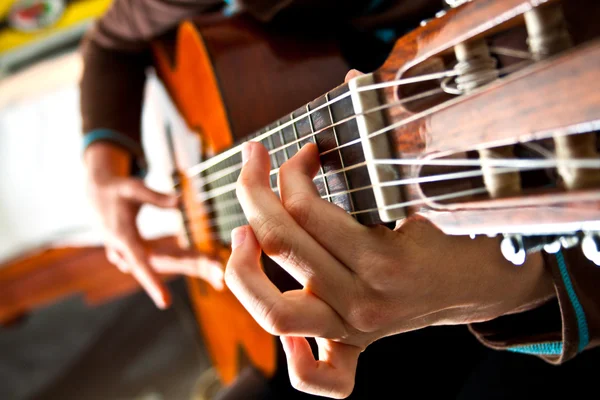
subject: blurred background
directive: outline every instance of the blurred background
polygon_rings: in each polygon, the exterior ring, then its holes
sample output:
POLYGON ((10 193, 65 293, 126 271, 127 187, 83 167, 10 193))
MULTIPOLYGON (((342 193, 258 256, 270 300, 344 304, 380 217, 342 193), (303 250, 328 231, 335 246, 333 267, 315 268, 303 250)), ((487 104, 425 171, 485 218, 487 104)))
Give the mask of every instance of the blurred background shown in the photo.
MULTIPOLYGON (((171 279, 169 283, 174 295, 174 306, 166 311, 159 311, 131 278, 108 263, 100 246, 102 235, 86 195, 81 149, 81 130, 78 84, 82 68, 78 48, 82 35, 110 4, 110 0, 0 0, 0 192, 0 400, 44 399, 191 399, 201 376, 209 364, 182 279, 171 279)), ((143 118, 144 146, 150 156, 151 169, 147 179, 149 186, 160 191, 170 191, 172 166, 164 149, 163 114, 173 109, 159 81, 151 78, 148 84, 143 118)), ((177 214, 146 206, 139 217, 143 236, 168 249, 176 245, 174 237, 180 226, 177 214)))

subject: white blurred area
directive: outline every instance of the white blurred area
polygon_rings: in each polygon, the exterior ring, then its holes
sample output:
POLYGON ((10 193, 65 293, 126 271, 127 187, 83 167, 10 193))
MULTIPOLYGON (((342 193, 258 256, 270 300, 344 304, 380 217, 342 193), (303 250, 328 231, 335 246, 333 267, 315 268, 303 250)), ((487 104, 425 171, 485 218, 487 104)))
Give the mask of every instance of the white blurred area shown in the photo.
MULTIPOLYGON (((82 67, 80 56, 74 52, 38 64, 0 81, 0 264, 26 253, 47 248, 71 245, 98 245, 102 243, 102 235, 94 212, 86 196, 84 166, 82 160, 78 83, 82 67)), ((148 83, 142 123, 144 146, 150 167, 147 182, 150 187, 167 193, 172 190, 171 173, 172 169, 164 129, 165 112, 175 110, 167 99, 165 90, 156 78, 151 77, 148 83)), ((145 206, 140 215, 139 224, 143 237, 152 238, 175 234, 180 231, 181 221, 176 211, 145 206)), ((186 129, 182 121, 176 121, 177 129, 186 129)))

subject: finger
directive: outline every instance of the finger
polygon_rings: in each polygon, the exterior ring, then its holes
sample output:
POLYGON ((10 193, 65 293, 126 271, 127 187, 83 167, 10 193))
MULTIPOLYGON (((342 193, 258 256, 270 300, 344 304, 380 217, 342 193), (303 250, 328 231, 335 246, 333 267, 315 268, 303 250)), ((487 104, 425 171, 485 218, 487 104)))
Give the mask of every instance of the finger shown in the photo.
POLYGON ((135 241, 131 241, 121 250, 130 269, 131 273, 144 289, 154 302, 158 308, 165 309, 169 307, 171 300, 169 292, 165 285, 147 263, 145 251, 142 245, 135 241))
POLYGON ((106 251, 106 255, 109 262, 116 266, 122 273, 129 273, 130 269, 128 265, 122 255, 116 250, 109 246, 106 251))
POLYGON ((346 83, 352 79, 362 75, 364 75, 365 74, 355 69, 351 69, 346 75, 344 81, 346 83))
POLYGON ((244 212, 263 251, 274 260, 304 286, 326 300, 329 304, 341 302, 334 293, 341 293, 352 284, 352 277, 348 270, 343 266, 305 231, 299 226, 284 208, 280 200, 272 191, 269 180, 269 156, 265 148, 261 144, 249 142, 245 144, 243 150, 246 162, 239 177, 237 187, 237 195, 244 212), (338 291, 334 288, 336 284, 338 291))
POLYGON ((192 277, 197 277, 206 281, 216 290, 222 290, 224 287, 224 269, 221 263, 204 256, 181 256, 163 255, 154 253, 150 253, 148 257, 148 261, 152 268, 157 272, 167 274, 179 274, 192 277))
POLYGON ((327 304, 307 290, 299 290, 281 293, 267 277, 261 267, 260 262, 261 249, 250 227, 246 226, 237 229, 232 232, 232 252, 226 268, 225 279, 228 287, 263 329, 274 335, 280 335, 284 334, 293 335, 327 337, 342 337, 347 336, 345 326, 337 313, 327 304))
POLYGON ((359 355, 361 350, 357 347, 324 339, 317 339, 319 350, 319 360, 315 360, 308 342, 304 337, 281 336, 281 340, 286 354, 289 376, 292 384, 296 389, 310 394, 336 398, 345 398, 350 395, 354 387, 356 369, 359 355))
POLYGON ((163 208, 172 208, 177 206, 179 201, 178 196, 171 194, 163 194, 155 191, 147 187, 143 181, 138 179, 128 179, 119 186, 119 191, 122 197, 141 203, 147 203, 163 208))
POLYGON ((319 168, 319 151, 315 144, 307 144, 279 169, 279 185, 281 200, 286 210, 303 229, 331 254, 343 263, 346 267, 350 268, 374 246, 373 241, 379 242, 378 228, 367 228, 359 223, 340 207, 321 198, 316 189, 313 179, 319 168), (347 244, 340 247, 340 243, 347 244))

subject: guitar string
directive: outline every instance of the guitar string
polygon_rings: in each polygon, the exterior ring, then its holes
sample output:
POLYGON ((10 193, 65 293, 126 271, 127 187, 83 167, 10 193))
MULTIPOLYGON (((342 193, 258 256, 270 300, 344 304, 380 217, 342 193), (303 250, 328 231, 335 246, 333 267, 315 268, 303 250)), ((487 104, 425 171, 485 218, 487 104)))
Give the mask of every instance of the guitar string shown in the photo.
MULTIPOLYGON (((354 92, 358 93, 399 86, 433 80, 442 79, 451 76, 458 76, 457 72, 452 69, 447 71, 422 75, 414 77, 373 84, 357 88, 354 92)), ((258 142, 280 132, 282 130, 322 109, 338 102, 352 95, 353 91, 348 91, 310 110, 276 127, 249 140, 258 142)), ((185 175, 190 178, 195 176, 214 166, 236 154, 241 152, 242 143, 229 149, 207 160, 188 168, 185 175)))
MULTIPOLYGON (((481 187, 442 195, 431 196, 421 199, 408 201, 387 206, 349 212, 349 215, 354 215, 377 212, 381 210, 391 210, 435 202, 457 198, 477 195, 487 193, 486 187, 481 187)), ((519 205, 546 205, 566 203, 572 200, 568 195, 556 195, 552 198, 546 198, 542 199, 538 198, 528 201, 519 205)), ((579 198, 580 201, 596 201, 600 200, 600 193, 594 192, 592 193, 587 193, 579 198)), ((227 231, 227 238, 220 235, 211 234, 210 237, 219 240, 228 241, 231 233, 227 231)), ((244 214, 240 214, 241 218, 235 221, 237 226, 240 226, 248 224, 244 214)), ((203 232, 204 226, 192 226, 191 230, 195 232, 199 231, 203 232)), ((198 217, 187 218, 187 222, 194 222, 198 217)), ((214 219, 208 222, 214 222, 214 219)))
MULTIPOLYGON (((414 160, 403 159, 401 160, 377 160, 373 161, 380 164, 385 163, 401 165, 466 165, 465 163, 461 163, 461 160, 450 160, 454 163, 448 163, 447 160, 424 160, 420 159, 414 160)), ((304 118, 313 113, 350 95, 350 91, 336 98, 306 113, 287 122, 276 129, 269 131, 251 140, 259 141, 281 131, 284 127, 289 126, 296 121, 304 118)), ((272 150, 268 153, 271 155, 299 142, 304 141, 320 133, 320 131, 324 131, 342 123, 347 122, 346 120, 342 120, 328 127, 326 127, 319 131, 312 133, 308 136, 301 138, 294 142, 288 143, 284 146, 272 150)), ((381 106, 374 109, 368 110, 366 112, 349 117, 347 120, 354 119, 362 115, 392 107, 410 101, 425 97, 430 93, 422 93, 416 98, 407 98, 397 104, 387 105, 381 106)), ((400 121, 396 123, 372 133, 366 138, 368 139, 384 133, 392 129, 394 129, 404 124, 412 122, 412 120, 408 121, 400 121)), ((446 177, 425 177, 425 179, 429 179, 432 181, 463 178, 467 177, 466 175, 446 174, 446 177)), ((334 193, 324 198, 339 196, 351 192, 368 189, 373 187, 376 185, 370 185, 372 186, 354 189, 350 191, 334 193)), ((361 139, 346 143, 343 145, 329 150, 323 153, 321 155, 358 143, 365 139, 361 138, 361 139)), ((529 162, 534 160, 497 160, 499 165, 507 161, 519 165, 519 162, 529 162)), ((544 166, 540 165, 534 168, 543 168, 557 165, 558 161, 551 161, 549 165, 548 161, 544 166)), ((387 82, 387 87, 410 83, 410 82, 401 83, 402 80, 394 82, 387 82)), ((472 163, 468 165, 482 165, 478 160, 462 160, 462 162, 472 163)), ((379 210, 377 207, 373 209, 356 211, 350 214, 357 214, 379 210)), ((411 183, 419 183, 418 179, 424 179, 422 178, 413 178, 405 180, 406 184, 411 183)), ((375 90, 374 85, 362 87, 357 91, 375 90)), ((479 176, 481 175, 480 171, 468 171, 467 173, 473 176, 479 176)), ((221 176, 222 177, 234 172, 235 172, 234 167, 238 166, 233 166, 228 168, 228 173, 221 176)), ((422 117, 432 112, 435 108, 428 110, 417 117, 422 117)), ((381 186, 393 186, 394 182, 387 182, 381 186)), ((395 207, 401 207, 404 205, 402 204, 391 206, 387 206, 384 208, 395 207)), ((431 92, 431 95, 441 92, 437 89, 431 92)), ((533 167, 528 167, 522 166, 522 170, 532 169, 533 167)), ((505 171, 497 171, 500 173, 515 171, 510 169, 505 171)), ((485 192, 486 188, 474 189, 485 192)), ((430 201, 434 199, 432 196, 431 198, 422 200, 425 201, 430 201)), ((579 163, 579 168, 585 168, 587 167, 579 163)), ((426 76, 421 76, 422 80, 428 80, 426 76)), ((271 171, 271 174, 277 173, 278 169, 271 171)), ((519 57, 518 55, 505 54, 510 56, 519 57)), ((570 160, 573 161, 591 161, 589 160, 570 160)), ((432 77, 428 79, 440 79, 437 77, 432 77)), ((230 201, 236 202, 237 199, 231 199, 230 201)), ((454 196, 460 195, 460 193, 455 193, 454 196)), ((453 76, 451 73, 445 76, 453 76)), ((232 152, 232 155, 240 151, 232 152)), ((356 165, 350 167, 355 169, 356 165)), ((219 173, 224 174, 223 170, 219 173)), ((394 184, 398 184, 401 182, 399 181, 394 184)), ((336 173, 334 171, 328 174, 336 173)), ((220 178, 216 178, 213 180, 217 180, 220 178)), ((442 195, 446 197, 450 195, 442 195)), ((215 165, 219 163, 216 161, 215 165)), ((539 162, 539 160, 534 161, 539 162)))
MULTIPOLYGON (((441 200, 445 200, 457 197, 464 197, 472 195, 483 194, 487 192, 486 187, 482 187, 438 196, 431 196, 427 198, 377 208, 373 208, 350 213, 352 215, 383 210, 388 210, 423 204, 430 202, 435 202, 441 200)), ((553 197, 529 199, 525 198, 519 205, 520 206, 558 204, 565 203, 573 201, 572 197, 567 193, 563 193, 553 197)), ((596 201, 600 200, 600 192, 594 191, 596 192, 587 192, 578 197, 577 200, 586 202, 591 201, 596 201)), ((454 207, 461 207, 457 203, 454 207)))
MULTIPOLYGON (((484 187, 477 188, 445 194, 425 197, 421 199, 412 200, 381 207, 377 207, 350 212, 349 215, 356 215, 377 212, 381 210, 390 210, 420 205, 429 203, 483 194, 487 193, 487 189, 484 187)), ((553 204, 558 204, 572 201, 572 199, 564 195, 559 195, 552 198, 547 198, 543 199, 537 198, 532 200, 525 205, 534 203, 536 205, 553 204)), ((227 216, 238 226, 248 224, 244 213, 235 215, 227 216)), ((593 201, 600 200, 600 192, 587 193, 578 200, 582 201, 593 201)), ((217 226, 224 223, 216 219, 210 219, 208 227, 217 226)), ((196 216, 188 219, 188 221, 193 221, 200 216, 196 216)), ((204 227, 193 227, 195 231, 204 227)), ((459 203, 456 207, 460 207, 459 203)))
MULTIPOLYGON (((483 187, 480 188, 477 188, 440 195, 426 197, 426 198, 398 203, 391 205, 377 208, 373 208, 351 212, 347 213, 350 215, 356 215, 366 213, 376 212, 380 210, 387 210, 399 208, 403 208, 416 205, 423 204, 430 202, 440 201, 487 193, 487 189, 483 187)), ((209 223, 201 227, 191 228, 194 230, 202 229, 204 227, 212 227, 221 225, 227 222, 214 218, 206 221, 209 223)), ((230 215, 223 218, 227 220, 231 219, 234 222, 241 222, 243 225, 248 223, 245 217, 245 214, 230 215)), ((199 216, 191 216, 187 221, 193 221, 197 218, 202 218, 199 216)))
MULTIPOLYGON (((281 146, 269 150, 269 155, 273 155, 290 147, 304 141, 321 134, 333 128, 356 119, 359 117, 368 115, 380 111, 396 107, 407 103, 425 98, 436 94, 440 94, 444 92, 441 88, 437 88, 390 103, 372 108, 364 112, 352 115, 329 125, 298 139, 292 141, 281 146)), ((239 163, 202 177, 202 187, 207 185, 228 175, 239 171, 242 167, 242 163, 239 163)))
MULTIPOLYGON (((453 173, 439 174, 423 177, 408 178, 369 185, 358 188, 336 192, 328 195, 320 196, 321 199, 328 199, 378 187, 388 187, 437 182, 477 177, 483 176, 483 171, 477 170, 475 171, 466 171, 453 173)), ((541 160, 532 159, 528 160, 518 160, 524 162, 521 166, 514 168, 506 168, 493 170, 493 174, 501 174, 514 172, 538 170, 562 165, 573 168, 600 169, 600 159, 592 159, 554 160, 541 160)), ((456 159, 450 164, 454 166, 467 165, 477 165, 472 161, 478 161, 465 159, 461 160, 456 159)), ((244 213, 225 216, 217 216, 211 220, 221 224, 223 219, 242 217, 244 213)), ((499 166, 506 165, 511 159, 498 159, 494 160, 490 160, 492 165, 499 166)), ((240 206, 239 201, 235 198, 228 201, 235 202, 232 206, 240 206)), ((215 209, 220 211, 231 206, 215 209)), ((429 164, 432 165, 444 165, 440 163, 429 164)), ((272 191, 278 191, 278 189, 271 187, 272 191)), ((191 216, 198 216, 198 214, 190 213, 191 216)), ((442 161, 440 160, 429 160, 432 161, 442 161)), ((389 160, 395 162, 398 160, 389 160)))
MULTIPOLYGON (((357 88, 354 92, 358 93, 399 86, 433 80, 442 79, 459 75, 458 71, 453 69, 444 71, 396 80, 367 85, 357 88)), ((285 128, 305 118, 322 109, 351 96, 353 92, 349 91, 327 101, 323 104, 296 117, 251 139, 253 141, 260 141, 280 132, 285 128)), ((240 152, 242 144, 240 144, 229 149, 213 157, 187 169, 186 176, 193 177, 213 166, 240 152)), ((505 74, 513 72, 531 63, 531 57, 527 57, 528 59, 523 62, 508 66, 499 70, 499 74, 505 74)), ((500 47, 495 50, 507 52, 513 50, 514 54, 522 52, 508 48, 502 48, 500 47)), ((511 56, 517 57, 515 54, 511 56)))
MULTIPOLYGON (((525 159, 490 159, 483 162, 478 159, 446 159, 442 160, 436 159, 385 159, 371 160, 370 162, 377 165, 425 166, 465 166, 480 167, 484 165, 492 167, 519 168, 539 169, 556 167, 560 164, 572 168, 600 168, 600 160, 594 159, 565 159, 561 160, 557 159, 551 160, 525 159)), ((233 182, 203 193, 199 197, 198 201, 207 201, 234 191, 236 190, 237 182, 233 182)), ((347 167, 327 172, 327 173, 316 175, 312 180, 318 180, 342 173, 361 167, 367 166, 369 162, 365 161, 347 167)), ((276 175, 279 171, 279 167, 270 171, 270 175, 276 175)))
MULTIPOLYGON (((290 147, 298 144, 325 132, 337 126, 378 111, 389 109, 414 101, 445 92, 442 88, 437 88, 402 99, 395 102, 374 107, 361 113, 355 114, 336 122, 333 122, 329 125, 307 135, 287 143, 274 149, 269 149, 269 155, 273 155, 290 147)), ((208 175, 204 176, 202 187, 224 177, 241 169, 243 164, 239 163, 208 175)), ((498 71, 501 75, 510 73, 522 68, 531 62, 525 61, 504 68, 498 71)), ((283 128, 288 126, 289 121, 285 124, 274 128, 272 134, 281 133, 283 128)), ((337 150, 345 146, 338 146, 320 154, 323 155, 337 150)), ((197 175, 194 170, 193 176, 188 173, 197 166, 189 167, 187 175, 189 178, 197 175)), ((357 143, 365 139, 359 138, 354 141, 346 143, 346 145, 357 143)), ((312 110, 304 115, 309 115, 313 112, 318 111, 323 105, 312 110)), ((262 136, 248 140, 251 141, 262 141, 257 139, 262 136)), ((303 115, 293 120, 303 119, 303 115)), ((456 75, 449 75, 450 78, 456 75)), ((272 131, 267 131, 265 135, 272 131)), ((370 87, 366 86, 362 89, 370 87)), ((204 162, 211 161, 211 159, 204 162)), ((334 101, 335 99, 329 100, 334 101)))

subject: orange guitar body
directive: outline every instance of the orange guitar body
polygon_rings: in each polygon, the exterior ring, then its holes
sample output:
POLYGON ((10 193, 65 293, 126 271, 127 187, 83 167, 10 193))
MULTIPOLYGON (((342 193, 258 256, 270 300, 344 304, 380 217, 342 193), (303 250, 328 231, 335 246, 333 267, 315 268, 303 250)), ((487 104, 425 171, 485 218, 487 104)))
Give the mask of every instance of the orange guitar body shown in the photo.
MULTIPOLYGON (((233 143, 341 83, 347 68, 334 43, 301 39, 299 35, 271 32, 245 16, 225 17, 219 14, 188 21, 181 24, 174 39, 158 41, 154 46, 156 68, 172 99, 190 129, 202 137, 202 154, 216 154, 230 147, 233 143)), ((204 342, 224 384, 231 384, 248 361, 268 377, 272 377, 277 369, 277 341, 261 328, 228 290, 219 292, 198 279, 188 278, 189 291, 203 335, 204 342)), ((197 250, 221 258, 225 264, 230 250, 213 239, 207 213, 189 181, 181 175, 181 189, 187 215, 194 216, 189 223, 190 241, 197 250)))

